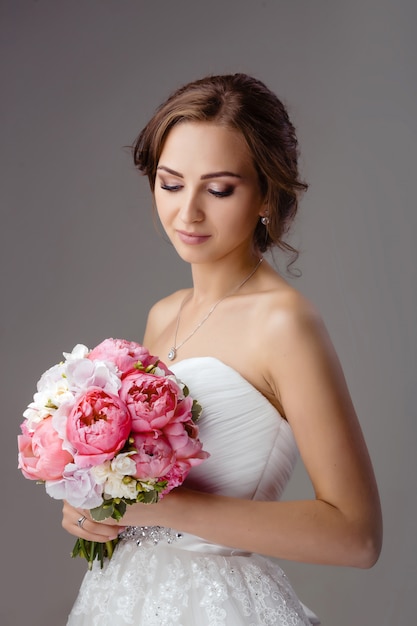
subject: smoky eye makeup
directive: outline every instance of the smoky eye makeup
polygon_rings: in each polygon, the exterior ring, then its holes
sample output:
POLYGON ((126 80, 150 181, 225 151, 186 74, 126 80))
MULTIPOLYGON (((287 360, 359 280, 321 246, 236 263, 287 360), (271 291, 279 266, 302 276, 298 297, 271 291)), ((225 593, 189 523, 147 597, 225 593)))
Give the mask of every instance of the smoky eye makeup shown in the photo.
POLYGON ((183 185, 180 181, 176 180, 169 180, 163 176, 162 177, 160 173, 157 173, 157 175, 156 180, 159 187, 160 188, 167 191, 177 191, 183 187, 183 185))
POLYGON ((160 183, 160 188, 167 191, 177 191, 182 188, 182 185, 178 184, 168 184, 161 182, 160 183))
MULTIPOLYGON (((209 194, 217 198, 224 198, 232 195, 235 189, 236 188, 232 185, 218 187, 208 186, 206 190, 209 194)), ((163 190, 174 192, 182 189, 184 185, 180 182, 174 181, 166 181, 160 177, 159 182, 159 187, 163 190)))
POLYGON ((231 185, 221 189, 213 188, 208 188, 208 192, 212 195, 216 197, 222 198, 227 197, 232 195, 234 191, 234 186, 231 186, 231 185))
MULTIPOLYGON (((241 178, 240 176, 226 172, 203 175, 201 178, 201 191, 207 193, 216 198, 225 198, 231 196, 234 192, 236 186, 230 182, 222 181, 220 177, 232 176, 237 178, 241 178), (218 181, 214 179, 219 178, 218 181)), ((156 178, 156 182, 160 189, 170 192, 181 191, 184 187, 184 182, 183 175, 165 166, 162 166, 157 169, 156 178)))

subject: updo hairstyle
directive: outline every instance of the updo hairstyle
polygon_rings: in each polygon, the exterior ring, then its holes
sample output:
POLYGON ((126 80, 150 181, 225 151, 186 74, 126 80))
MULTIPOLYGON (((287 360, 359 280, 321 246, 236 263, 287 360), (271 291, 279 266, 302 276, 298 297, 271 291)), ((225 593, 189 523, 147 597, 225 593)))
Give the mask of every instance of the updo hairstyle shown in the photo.
POLYGON ((182 122, 210 122, 239 131, 245 138, 257 172, 261 191, 267 203, 269 223, 266 227, 259 221, 254 232, 254 243, 261 253, 275 245, 297 257, 297 251, 283 239, 297 212, 299 195, 308 188, 300 179, 297 165, 298 145, 294 127, 282 102, 260 81, 245 74, 210 76, 190 83, 176 90, 156 111, 154 115, 135 141, 132 148, 135 166, 148 178, 153 193, 157 167, 167 135, 175 125, 182 122))

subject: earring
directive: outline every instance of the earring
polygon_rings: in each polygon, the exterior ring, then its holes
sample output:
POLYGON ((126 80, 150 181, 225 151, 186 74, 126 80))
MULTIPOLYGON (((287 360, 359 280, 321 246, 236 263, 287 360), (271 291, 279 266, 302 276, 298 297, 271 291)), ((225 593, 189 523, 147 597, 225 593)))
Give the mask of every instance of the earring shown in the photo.
POLYGON ((262 216, 261 218, 261 222, 264 226, 268 226, 269 222, 269 218, 266 214, 266 216, 262 216))

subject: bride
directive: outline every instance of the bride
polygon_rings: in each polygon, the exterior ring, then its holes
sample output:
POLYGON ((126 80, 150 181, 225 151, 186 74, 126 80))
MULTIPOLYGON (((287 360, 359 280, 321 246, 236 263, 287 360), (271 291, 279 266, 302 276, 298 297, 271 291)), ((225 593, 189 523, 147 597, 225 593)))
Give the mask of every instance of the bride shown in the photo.
POLYGON ((296 257, 296 252, 284 239, 296 213, 299 195, 306 187, 298 176, 296 135, 283 104, 262 82, 243 74, 205 77, 181 88, 162 104, 135 142, 134 157, 137 168, 148 177, 161 223, 179 256, 191 265, 193 286, 167 296, 151 309, 143 343, 178 375, 201 402, 200 437, 211 458, 192 470, 185 484, 154 505, 130 505, 122 521, 93 522, 88 512, 64 503, 63 526, 69 533, 95 542, 122 537, 110 562, 87 573, 68 621, 68 626, 124 624, 169 626, 305 625, 320 622, 302 603, 273 557, 304 562, 369 568, 377 561, 381 545, 381 512, 371 462, 337 356, 318 313, 261 255, 273 245, 296 257), (297 501, 279 501, 293 468, 299 451, 309 475, 316 497, 297 501))

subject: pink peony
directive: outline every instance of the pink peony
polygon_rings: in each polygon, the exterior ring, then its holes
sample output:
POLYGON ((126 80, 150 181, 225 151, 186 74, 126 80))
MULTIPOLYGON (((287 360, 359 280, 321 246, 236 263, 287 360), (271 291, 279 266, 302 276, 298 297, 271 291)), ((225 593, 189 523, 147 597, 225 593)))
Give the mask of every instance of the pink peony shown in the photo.
POLYGON ((132 419, 132 431, 137 432, 147 432, 151 431, 160 432, 170 421, 189 421, 191 415, 192 401, 191 397, 184 398, 181 388, 171 379, 140 372, 133 372, 124 378, 120 392, 120 396, 129 409, 132 419))
POLYGON ((72 455, 67 451, 62 449, 63 440, 59 438, 58 434, 52 425, 52 417, 47 417, 37 424, 35 430, 31 436, 27 434, 27 429, 22 427, 23 434, 18 437, 19 463, 18 467, 21 469, 24 476, 29 479, 46 481, 60 479, 63 474, 65 466, 73 460, 72 455))
POLYGON ((198 427, 192 421, 185 423, 178 423, 168 424, 164 430, 164 434, 169 444, 174 451, 177 459, 186 461, 192 466, 198 465, 205 459, 209 457, 208 453, 202 450, 202 444, 198 437, 198 427))
POLYGON ((155 437, 154 433, 137 433, 133 435, 133 446, 137 452, 131 456, 136 465, 135 477, 140 480, 155 479, 163 478, 173 467, 175 460, 175 455, 171 447, 167 441, 163 436, 155 437))
POLYGON ((140 361, 144 368, 157 363, 159 367, 168 373, 166 366, 155 357, 150 355, 149 351, 141 345, 135 342, 131 342, 124 340, 110 338, 103 341, 88 354, 88 358, 92 360, 96 359, 104 361, 110 361, 115 364, 123 376, 135 369, 135 365, 140 361))
POLYGON ((173 489, 183 484, 191 468, 190 462, 184 461, 177 461, 165 477, 164 477, 168 482, 166 486, 160 494, 160 499, 173 489))
POLYGON ((114 457, 116 453, 120 451, 129 435, 131 424, 130 414, 122 401, 115 395, 105 392, 102 388, 92 387, 79 395, 68 417, 66 428, 66 437, 75 450, 74 461, 78 467, 83 468, 97 465, 114 457))

